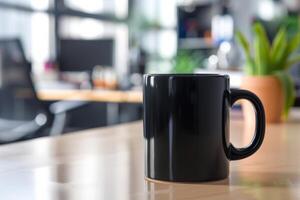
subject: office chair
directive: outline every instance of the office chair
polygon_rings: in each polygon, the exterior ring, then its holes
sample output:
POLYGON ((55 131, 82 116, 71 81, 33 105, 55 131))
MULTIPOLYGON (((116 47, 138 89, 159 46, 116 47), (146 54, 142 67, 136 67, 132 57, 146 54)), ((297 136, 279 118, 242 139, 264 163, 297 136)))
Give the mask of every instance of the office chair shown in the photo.
POLYGON ((16 39, 0 39, 0 144, 8 143, 42 136, 49 135, 57 135, 62 134, 66 119, 66 113, 82 106, 86 104, 86 102, 75 101, 71 102, 56 102, 48 106, 41 102, 37 97, 31 76, 31 68, 30 63, 26 60, 20 40, 16 39))

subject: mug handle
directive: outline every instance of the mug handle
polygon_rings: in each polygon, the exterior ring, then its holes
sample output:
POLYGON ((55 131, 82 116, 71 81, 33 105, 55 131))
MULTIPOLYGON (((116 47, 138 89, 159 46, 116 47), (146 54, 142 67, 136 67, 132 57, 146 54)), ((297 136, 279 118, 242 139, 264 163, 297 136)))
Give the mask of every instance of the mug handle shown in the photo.
POLYGON ((236 148, 230 143, 228 151, 228 159, 231 160, 237 160, 245 158, 253 154, 258 150, 262 143, 264 138, 265 130, 265 114, 263 106, 259 98, 253 93, 249 91, 245 90, 235 89, 231 89, 231 93, 230 95, 231 99, 230 101, 231 107, 237 100, 241 99, 245 99, 251 102, 254 107, 255 111, 255 117, 256 121, 254 138, 253 138, 252 142, 248 147, 244 148, 236 148))

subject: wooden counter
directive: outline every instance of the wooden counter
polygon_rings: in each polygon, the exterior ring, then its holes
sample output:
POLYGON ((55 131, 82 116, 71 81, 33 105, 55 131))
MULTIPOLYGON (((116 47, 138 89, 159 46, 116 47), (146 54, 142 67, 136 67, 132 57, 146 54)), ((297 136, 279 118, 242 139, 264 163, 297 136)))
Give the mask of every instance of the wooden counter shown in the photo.
MULTIPOLYGON (((30 200, 77 199, 89 200, 98 199, 109 200, 113 199, 130 200, 151 199, 155 200, 162 199, 187 199, 191 200, 202 199, 212 199, 216 200, 233 199, 300 199, 300 113, 294 111, 292 119, 287 123, 268 126, 264 143, 259 151, 251 157, 240 161, 231 162, 230 177, 226 180, 196 184, 175 184, 169 183, 165 184, 149 182, 144 179, 144 167, 143 134, 142 123, 138 122, 105 128, 94 129, 52 138, 44 138, 8 145, 0 146, 0 193, 1 199, 9 200, 14 199, 30 200)), ((249 141, 251 129, 243 125, 242 121, 234 119, 231 123, 231 141, 237 146, 241 146, 249 141)))
POLYGON ((103 102, 124 103, 142 103, 142 91, 128 90, 130 91, 110 90, 89 90, 69 89, 65 90, 55 89, 47 90, 38 90, 37 93, 38 98, 42 100, 49 101, 70 100, 81 100, 88 101, 103 102))

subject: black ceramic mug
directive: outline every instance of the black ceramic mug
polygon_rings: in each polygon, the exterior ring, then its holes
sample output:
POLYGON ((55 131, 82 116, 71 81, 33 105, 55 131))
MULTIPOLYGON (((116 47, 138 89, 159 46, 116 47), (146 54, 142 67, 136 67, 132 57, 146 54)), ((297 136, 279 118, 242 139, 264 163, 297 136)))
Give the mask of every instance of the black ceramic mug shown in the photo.
POLYGON ((209 181, 223 179, 229 176, 229 160, 237 160, 245 158, 251 155, 257 151, 263 142, 265 127, 265 118, 264 109, 261 102, 258 97, 249 91, 236 89, 230 89, 228 76, 212 74, 150 74, 144 76, 144 127, 145 149, 145 168, 146 177, 152 179, 168 181, 189 182, 209 181), (239 99, 245 99, 250 101, 255 108, 256 122, 255 134, 251 144, 245 148, 235 148, 229 141, 229 112, 232 104, 239 99))

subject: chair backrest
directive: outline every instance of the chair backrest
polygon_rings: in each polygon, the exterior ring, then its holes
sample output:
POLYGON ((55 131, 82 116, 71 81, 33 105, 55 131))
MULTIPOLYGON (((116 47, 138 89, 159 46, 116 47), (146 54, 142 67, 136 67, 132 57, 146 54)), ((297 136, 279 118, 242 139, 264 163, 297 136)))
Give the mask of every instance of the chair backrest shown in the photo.
POLYGON ((19 120, 32 120, 40 113, 48 113, 47 109, 44 107, 38 99, 35 91, 31 77, 30 63, 26 60, 22 46, 20 40, 16 39, 0 39, 0 118, 4 119, 19 120))

